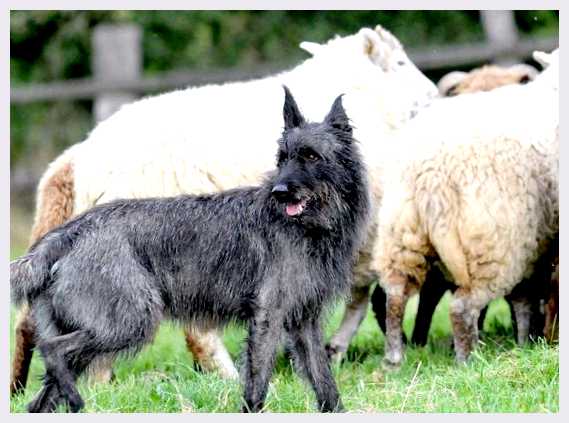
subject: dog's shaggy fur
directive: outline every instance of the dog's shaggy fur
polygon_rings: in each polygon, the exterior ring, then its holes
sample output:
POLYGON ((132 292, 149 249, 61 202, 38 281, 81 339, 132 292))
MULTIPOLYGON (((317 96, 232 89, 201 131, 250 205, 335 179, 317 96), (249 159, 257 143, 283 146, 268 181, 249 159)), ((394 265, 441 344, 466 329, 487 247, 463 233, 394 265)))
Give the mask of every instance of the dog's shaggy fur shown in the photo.
POLYGON ((59 403, 66 403, 72 412, 80 410, 84 403, 75 385, 76 379, 96 356, 136 350, 151 340, 162 318, 171 318, 177 321, 222 324, 233 319, 245 320, 249 324, 244 373, 244 411, 261 411, 264 402, 279 340, 286 337, 298 367, 314 388, 320 411, 342 410, 340 397, 329 367, 320 329, 320 318, 324 304, 348 290, 352 279, 352 267, 367 230, 370 206, 366 172, 339 96, 323 123, 307 123, 286 87, 284 119, 286 128, 279 142, 277 169, 260 187, 236 189, 216 194, 155 199, 119 200, 93 208, 44 236, 27 255, 11 264, 11 285, 14 302, 28 302, 35 322, 39 348, 45 361, 46 371, 43 388, 29 406, 31 412, 53 412, 59 403))
MULTIPOLYGON (((58 159, 53 165, 62 166, 70 162, 73 167, 73 191, 64 194, 65 198, 56 198, 51 202, 73 203, 73 216, 95 205, 121 198, 160 197, 188 193, 197 194, 213 192, 259 183, 264 173, 272 168, 274 152, 266 140, 278 137, 282 127, 279 117, 281 83, 291 87, 302 104, 306 116, 318 121, 328 110, 328 106, 338 94, 345 93, 344 104, 354 124, 355 137, 360 141, 365 158, 376 159, 382 155, 375 153, 375 147, 385 135, 405 122, 437 94, 437 88, 413 65, 397 38, 378 25, 375 29, 364 28, 352 35, 334 38, 324 44, 304 42, 300 46, 313 56, 289 71, 258 80, 186 89, 144 99, 123 107, 115 115, 98 125, 83 143, 76 145, 72 155, 66 155, 67 163, 58 159), (244 97, 249 107, 242 107, 244 97), (240 139, 239 145, 233 142, 236 137, 240 139)), ((214 328, 208 330, 188 327, 186 333, 192 352, 202 368, 215 369, 223 376, 231 377, 237 374, 232 362, 214 328)), ((29 337, 16 338, 12 388, 25 385, 19 351, 28 351, 33 342, 29 337)), ((355 278, 367 287, 372 279, 363 257, 355 278)), ((51 228, 42 202, 38 202, 36 225, 51 228)), ((23 313, 17 324, 17 329, 29 327, 28 314, 23 313)), ((64 195, 60 192, 40 192, 38 196, 64 195)), ((379 198, 382 189, 377 182, 374 197, 379 198)), ((98 375, 100 380, 111 374, 108 369, 98 375)), ((362 256, 370 256, 371 247, 362 256)))

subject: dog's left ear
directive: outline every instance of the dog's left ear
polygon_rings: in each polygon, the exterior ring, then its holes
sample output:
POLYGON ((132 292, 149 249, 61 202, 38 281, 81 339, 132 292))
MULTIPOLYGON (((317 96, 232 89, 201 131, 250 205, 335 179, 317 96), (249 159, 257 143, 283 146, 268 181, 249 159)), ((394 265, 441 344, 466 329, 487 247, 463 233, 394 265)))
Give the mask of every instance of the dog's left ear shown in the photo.
POLYGON ((352 133, 352 128, 349 122, 349 119, 347 115, 343 106, 342 100, 343 94, 338 96, 334 102, 330 111, 326 117, 324 122, 334 128, 342 131, 348 133, 352 133))
POLYGON ((287 130, 298 127, 302 126, 306 122, 299 109, 290 91, 287 87, 283 85, 285 93, 285 100, 283 108, 284 127, 286 131, 287 130))

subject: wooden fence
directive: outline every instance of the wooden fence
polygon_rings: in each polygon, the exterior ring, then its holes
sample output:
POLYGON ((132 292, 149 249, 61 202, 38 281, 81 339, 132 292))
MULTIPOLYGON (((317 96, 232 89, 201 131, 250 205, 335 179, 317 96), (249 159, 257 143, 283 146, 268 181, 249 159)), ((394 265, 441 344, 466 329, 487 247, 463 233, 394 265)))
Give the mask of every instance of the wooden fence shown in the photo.
MULTIPOLYGON (((223 69, 212 69, 205 71, 178 70, 155 77, 142 77, 142 63, 141 30, 138 26, 130 24, 104 24, 95 28, 92 39, 93 61, 93 78, 11 87, 10 103, 18 104, 42 101, 94 99, 93 110, 95 121, 100 121, 109 116, 123 104, 132 101, 141 94, 170 90, 178 88, 261 77, 291 67, 291 63, 277 63, 261 65, 255 68, 223 69)), ((559 46, 558 37, 531 39, 520 39, 515 23, 513 11, 481 11, 481 21, 486 37, 486 42, 471 44, 459 44, 430 48, 426 50, 408 50, 410 58, 423 71, 445 68, 449 68, 487 62, 507 64, 528 58, 534 50, 550 51, 559 46)), ((25 189, 36 184, 37 176, 18 177, 14 174, 12 189, 25 189)))

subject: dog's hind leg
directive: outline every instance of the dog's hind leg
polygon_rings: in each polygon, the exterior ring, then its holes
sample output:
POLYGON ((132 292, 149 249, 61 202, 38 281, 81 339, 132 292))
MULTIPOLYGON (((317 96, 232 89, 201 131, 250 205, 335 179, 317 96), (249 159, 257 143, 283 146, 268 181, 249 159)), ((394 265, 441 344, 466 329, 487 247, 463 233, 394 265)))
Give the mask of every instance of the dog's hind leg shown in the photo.
POLYGON ((310 320, 288 330, 288 335, 295 354, 295 364, 299 371, 305 375, 315 391, 320 411, 325 412, 338 412, 344 410, 337 387, 329 366, 329 360, 325 350, 320 327, 318 321, 310 320))
POLYGON ((27 409, 29 413, 45 413, 54 412, 59 404, 63 402, 57 383, 54 377, 46 373, 43 379, 43 387, 33 400, 28 404, 27 409))
POLYGON ((351 291, 351 298, 346 307, 340 327, 330 341, 326 347, 329 355, 333 360, 339 360, 346 351, 352 339, 366 315, 369 302, 369 286, 352 286, 351 291))
POLYGON ((46 370, 46 379, 44 383, 44 387, 38 396, 29 406, 29 412, 54 412, 59 403, 66 402, 71 412, 77 412, 85 405, 76 387, 76 380, 94 356, 89 354, 91 338, 86 331, 77 331, 67 334, 54 337, 47 340, 40 341, 38 347, 44 359, 46 370))
MULTIPOLYGON (((55 411, 58 405, 67 402, 71 410, 75 412, 82 408, 83 402, 75 386, 75 377, 68 367, 65 356, 71 353, 69 341, 73 343, 75 348, 79 347, 73 338, 77 338, 77 331, 73 333, 54 337, 47 341, 40 343, 39 348, 44 360, 46 369, 43 388, 33 401, 28 406, 28 411, 32 413, 47 412, 51 412, 55 411)), ((80 335, 79 343, 84 341, 80 335)))

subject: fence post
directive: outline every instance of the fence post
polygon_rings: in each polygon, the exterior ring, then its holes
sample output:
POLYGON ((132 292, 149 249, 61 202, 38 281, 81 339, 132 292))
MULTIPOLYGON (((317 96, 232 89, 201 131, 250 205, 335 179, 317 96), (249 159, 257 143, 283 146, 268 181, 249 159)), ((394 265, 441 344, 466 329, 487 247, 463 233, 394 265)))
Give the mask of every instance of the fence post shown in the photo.
MULTIPOLYGON (((137 25, 129 24, 102 24, 95 27, 92 39, 93 60, 92 64, 94 77, 98 81, 109 81, 139 79, 142 73, 141 29, 137 25)), ((135 94, 123 91, 99 93, 94 100, 94 113, 95 121, 99 122, 113 114, 121 105, 131 102, 137 98, 135 94)))
POLYGON ((495 50, 498 54, 494 62, 500 65, 511 65, 520 59, 514 55, 505 53, 509 50, 513 49, 518 41, 518 33, 513 11, 509 10, 481 10, 480 15, 483 28, 488 42, 495 50))

